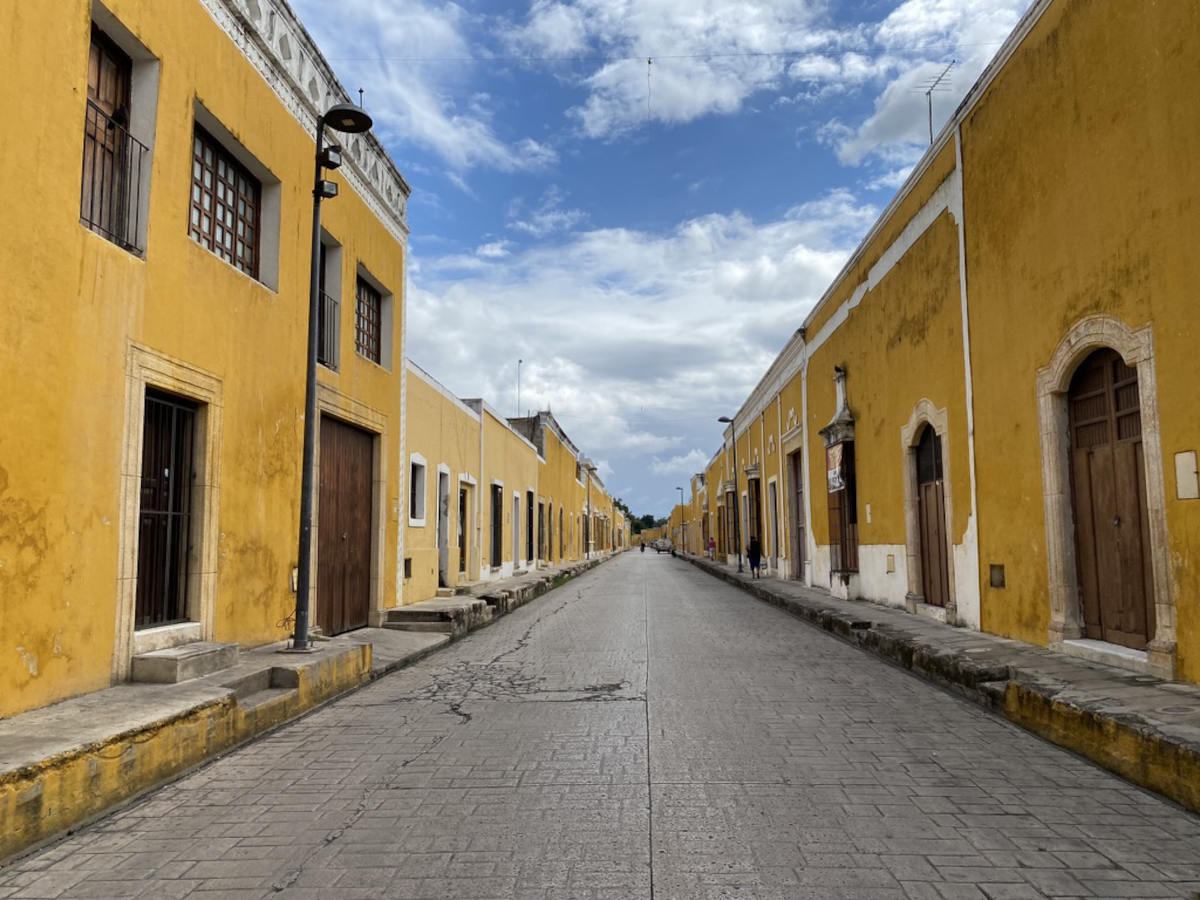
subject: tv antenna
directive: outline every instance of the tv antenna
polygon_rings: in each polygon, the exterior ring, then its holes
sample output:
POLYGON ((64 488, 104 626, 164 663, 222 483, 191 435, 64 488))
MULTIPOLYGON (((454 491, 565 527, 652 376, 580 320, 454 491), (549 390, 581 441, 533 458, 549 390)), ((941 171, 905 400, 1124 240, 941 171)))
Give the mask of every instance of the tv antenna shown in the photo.
POLYGON ((932 94, 936 92, 945 92, 951 90, 950 80, 949 76, 952 68, 957 64, 957 60, 951 60, 938 75, 922 85, 920 89, 925 95, 927 100, 929 139, 932 146, 934 137, 933 129, 932 94))

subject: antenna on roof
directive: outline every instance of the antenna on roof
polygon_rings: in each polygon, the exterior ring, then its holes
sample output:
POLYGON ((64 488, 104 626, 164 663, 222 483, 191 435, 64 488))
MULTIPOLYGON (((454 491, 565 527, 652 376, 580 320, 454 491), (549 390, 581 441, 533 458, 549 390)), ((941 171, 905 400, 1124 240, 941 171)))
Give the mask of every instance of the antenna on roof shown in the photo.
POLYGON ((922 85, 921 89, 927 100, 929 137, 931 146, 934 138, 933 127, 932 104, 932 93, 937 92, 945 92, 951 89, 949 74, 952 68, 957 64, 957 60, 951 60, 938 75, 922 85))
POLYGON ((652 58, 647 57, 647 85, 646 108, 646 114, 647 122, 649 122, 651 118, 651 80, 652 58))

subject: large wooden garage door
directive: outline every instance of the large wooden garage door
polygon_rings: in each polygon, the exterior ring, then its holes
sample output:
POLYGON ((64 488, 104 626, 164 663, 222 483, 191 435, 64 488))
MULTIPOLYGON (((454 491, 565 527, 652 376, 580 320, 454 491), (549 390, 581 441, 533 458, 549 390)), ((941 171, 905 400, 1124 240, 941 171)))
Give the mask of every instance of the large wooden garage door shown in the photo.
POLYGON ((1083 362, 1073 378, 1068 396, 1071 440, 1071 468, 1078 570, 1086 637, 1143 650, 1154 627, 1148 544, 1149 536, 1137 371, 1127 366, 1115 350, 1097 350, 1083 362))
POLYGON ((367 625, 370 605, 372 481, 373 435, 328 417, 322 417, 321 425, 317 582, 317 623, 325 634, 332 635, 367 625))

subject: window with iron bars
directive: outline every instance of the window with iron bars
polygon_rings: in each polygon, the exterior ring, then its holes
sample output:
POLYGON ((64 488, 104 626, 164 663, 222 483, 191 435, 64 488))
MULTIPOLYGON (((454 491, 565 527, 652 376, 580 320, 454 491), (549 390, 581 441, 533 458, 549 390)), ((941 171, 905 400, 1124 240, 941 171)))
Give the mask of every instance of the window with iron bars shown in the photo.
POLYGON ((338 368, 337 351, 338 347, 339 301, 337 296, 336 277, 332 283, 328 280, 327 261, 328 252, 326 245, 322 242, 319 253, 319 293, 317 362, 335 372, 338 368))
POLYGON ((88 79, 80 205, 80 221, 90 229, 123 248, 139 254, 144 250, 140 243, 143 175, 148 161, 148 148, 128 131, 132 64, 129 57, 99 29, 93 26, 88 61, 88 79))
POLYGON ((381 363, 382 294, 363 278, 358 276, 356 288, 356 327, 355 331, 356 349, 359 354, 376 363, 381 363))

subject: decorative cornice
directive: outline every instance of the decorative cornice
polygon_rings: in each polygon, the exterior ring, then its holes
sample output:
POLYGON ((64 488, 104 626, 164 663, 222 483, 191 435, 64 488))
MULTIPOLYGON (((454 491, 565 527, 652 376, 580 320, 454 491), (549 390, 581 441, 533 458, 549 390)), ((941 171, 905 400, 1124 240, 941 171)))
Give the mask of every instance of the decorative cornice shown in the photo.
MULTIPOLYGON (((255 68, 289 111, 310 136, 314 135, 318 117, 333 104, 352 101, 313 40, 285 0, 200 0, 201 4, 244 56, 255 68)), ((345 161, 339 173, 401 244, 406 243, 409 231, 406 220, 407 201, 411 189, 374 134, 369 132, 361 135, 346 135, 343 144, 345 161)))

